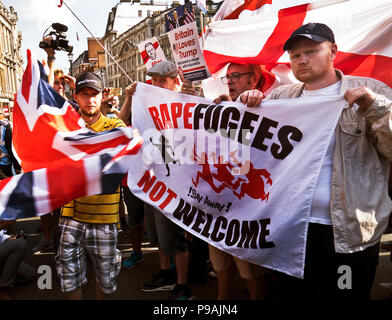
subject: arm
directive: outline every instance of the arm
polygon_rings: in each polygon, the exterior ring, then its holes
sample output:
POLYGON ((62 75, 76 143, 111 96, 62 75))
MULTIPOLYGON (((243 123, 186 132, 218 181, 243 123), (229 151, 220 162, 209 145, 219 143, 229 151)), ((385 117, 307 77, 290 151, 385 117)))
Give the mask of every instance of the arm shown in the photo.
POLYGON ((71 91, 72 90, 76 90, 76 79, 73 77, 69 75, 63 75, 62 78, 67 84, 68 82, 68 85, 71 91))
POLYGON ((248 90, 243 92, 240 96, 240 101, 245 104, 247 105, 247 107, 251 108, 259 106, 262 101, 264 97, 264 94, 260 91, 256 89, 252 90, 248 90))
POLYGON ((123 120, 126 125, 130 125, 130 121, 132 108, 132 97, 136 90, 137 84, 137 82, 134 82, 126 88, 125 92, 126 94, 126 98, 122 107, 119 113, 118 117, 123 120))
POLYGON ((110 88, 104 88, 102 95, 102 100, 100 110, 103 115, 106 116, 107 114, 108 103, 112 100, 114 96, 110 96, 110 88))
POLYGON ((10 125, 9 124, 6 128, 5 137, 5 146, 8 151, 9 154, 16 173, 19 174, 21 170, 21 167, 18 161, 14 155, 12 149, 12 129, 10 125))
POLYGON ((204 95, 203 90, 201 85, 202 84, 198 85, 193 82, 192 82, 185 78, 183 77, 185 76, 181 75, 180 76, 182 83, 180 92, 183 93, 197 96, 204 97, 204 95))
MULTIPOLYGON (((47 65, 49 69, 48 80, 48 82, 52 87, 54 83, 54 67, 55 55, 55 51, 51 48, 44 48, 44 50, 47 54, 47 65)), ((42 41, 47 43, 49 45, 52 39, 52 37, 50 36, 46 36, 42 41)))
POLYGON ((218 104, 222 102, 223 101, 231 101, 230 97, 228 95, 224 94, 221 95, 213 100, 214 104, 218 104))
POLYGON ((110 111, 112 113, 114 113, 118 118, 120 114, 120 112, 117 108, 113 107, 112 107, 110 111))
POLYGON ((179 92, 186 94, 193 95, 197 95, 197 93, 192 83, 188 80, 184 78, 182 80, 183 82, 181 86, 181 91, 179 92))
POLYGON ((392 160, 392 89, 382 83, 376 86, 372 90, 365 86, 348 89, 344 95, 344 97, 351 108, 356 103, 359 107, 357 113, 358 115, 366 118, 371 124, 371 134, 375 135, 377 142, 377 148, 380 153, 390 160, 392 160))

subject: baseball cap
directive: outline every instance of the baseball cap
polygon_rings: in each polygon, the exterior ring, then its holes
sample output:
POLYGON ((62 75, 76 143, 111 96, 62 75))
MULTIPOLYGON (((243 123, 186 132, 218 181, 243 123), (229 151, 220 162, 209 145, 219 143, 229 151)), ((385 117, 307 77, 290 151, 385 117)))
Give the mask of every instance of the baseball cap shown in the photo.
POLYGON ((90 72, 86 72, 78 77, 76 80, 76 93, 85 87, 89 87, 101 92, 104 90, 102 80, 100 76, 94 73, 90 72))
POLYGON ((161 76, 174 78, 178 76, 178 72, 177 68, 175 64, 171 62, 166 60, 167 61, 162 61, 154 65, 147 73, 147 75, 152 76, 161 76))
POLYGON ((297 37, 306 37, 314 41, 318 42, 329 41, 335 44, 335 40, 333 32, 327 25, 320 23, 309 23, 304 25, 303 25, 297 29, 292 33, 290 37, 285 43, 283 49, 284 51, 289 50, 297 37))

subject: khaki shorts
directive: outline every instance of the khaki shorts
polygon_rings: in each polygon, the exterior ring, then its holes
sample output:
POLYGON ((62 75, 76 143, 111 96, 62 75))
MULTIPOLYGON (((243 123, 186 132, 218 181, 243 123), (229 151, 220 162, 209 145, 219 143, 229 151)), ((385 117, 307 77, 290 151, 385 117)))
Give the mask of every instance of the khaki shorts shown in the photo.
POLYGON ((242 278, 247 280, 256 278, 262 275, 272 272, 272 270, 268 269, 238 258, 231 255, 209 244, 209 253, 211 262, 214 269, 217 272, 223 271, 229 268, 235 263, 241 277, 242 278))

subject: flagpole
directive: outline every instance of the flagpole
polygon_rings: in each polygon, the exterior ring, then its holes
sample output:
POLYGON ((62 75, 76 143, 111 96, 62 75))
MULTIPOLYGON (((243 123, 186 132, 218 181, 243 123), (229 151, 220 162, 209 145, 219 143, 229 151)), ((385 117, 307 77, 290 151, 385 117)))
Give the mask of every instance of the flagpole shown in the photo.
POLYGON ((202 46, 204 49, 204 41, 205 43, 204 36, 204 22, 202 10, 200 10, 200 22, 201 26, 202 40, 202 46))
POLYGON ((62 0, 61 3, 62 5, 63 3, 76 18, 88 32, 97 42, 104 50, 109 56, 116 64, 119 68, 126 76, 131 82, 131 83, 135 83, 121 66, 114 58, 109 52, 101 43, 92 33, 78 17, 71 9, 66 3, 64 0, 62 0))

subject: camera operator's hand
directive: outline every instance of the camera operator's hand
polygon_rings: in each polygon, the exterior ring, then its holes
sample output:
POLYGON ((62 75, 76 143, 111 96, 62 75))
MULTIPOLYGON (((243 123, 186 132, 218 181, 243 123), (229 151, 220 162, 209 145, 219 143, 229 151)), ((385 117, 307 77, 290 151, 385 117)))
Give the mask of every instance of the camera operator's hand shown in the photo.
POLYGON ((71 91, 72 90, 76 90, 76 79, 73 77, 69 75, 64 75, 62 76, 62 80, 64 80, 68 85, 71 91))
MULTIPOLYGON (((47 47, 42 49, 47 53, 48 57, 49 58, 53 59, 55 56, 55 50, 53 48, 47 47)), ((53 36, 47 36, 41 41, 47 44, 49 46, 51 45, 52 37, 53 36)), ((50 61, 50 59, 48 59, 48 64, 50 61)))
POLYGON ((55 55, 55 51, 54 49, 49 47, 51 45, 52 37, 53 36, 47 36, 41 41, 45 43, 46 43, 48 47, 43 49, 47 54, 47 66, 49 70, 48 71, 48 82, 52 87, 54 84, 54 67, 55 55))

